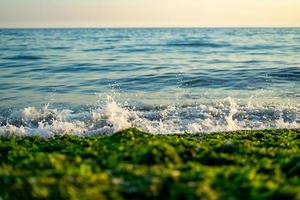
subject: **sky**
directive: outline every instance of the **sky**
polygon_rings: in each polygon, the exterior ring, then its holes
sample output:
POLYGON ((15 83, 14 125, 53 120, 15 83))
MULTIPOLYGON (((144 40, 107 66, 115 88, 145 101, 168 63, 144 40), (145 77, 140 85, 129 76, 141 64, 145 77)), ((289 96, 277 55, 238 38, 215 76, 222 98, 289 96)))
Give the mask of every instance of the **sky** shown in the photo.
POLYGON ((300 27, 300 0, 0 0, 0 27, 101 27, 300 27))

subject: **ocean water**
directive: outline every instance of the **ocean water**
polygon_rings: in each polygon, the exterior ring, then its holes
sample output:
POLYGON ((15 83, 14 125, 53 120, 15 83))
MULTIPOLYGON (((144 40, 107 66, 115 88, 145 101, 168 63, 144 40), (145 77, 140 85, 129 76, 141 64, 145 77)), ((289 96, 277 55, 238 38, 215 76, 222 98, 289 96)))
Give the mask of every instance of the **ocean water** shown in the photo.
POLYGON ((130 127, 135 127, 151 133, 189 133, 274 128, 300 128, 300 28, 196 28, 184 29, 168 28, 158 29, 0 29, 0 135, 39 135, 45 137, 60 134, 91 135, 95 134, 112 133, 130 127))

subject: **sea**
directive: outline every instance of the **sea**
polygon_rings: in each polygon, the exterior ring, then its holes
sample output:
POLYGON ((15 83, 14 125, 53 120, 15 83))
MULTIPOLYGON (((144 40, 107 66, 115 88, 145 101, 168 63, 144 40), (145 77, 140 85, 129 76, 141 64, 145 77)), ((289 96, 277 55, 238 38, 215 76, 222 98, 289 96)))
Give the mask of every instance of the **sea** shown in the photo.
POLYGON ((114 133, 130 127, 135 127, 143 131, 154 134, 187 133, 206 133, 224 131, 288 128, 300 128, 300 28, 94 28, 54 29, 0 29, 0 135, 10 135, 51 137, 55 135, 73 135, 84 136, 114 133))

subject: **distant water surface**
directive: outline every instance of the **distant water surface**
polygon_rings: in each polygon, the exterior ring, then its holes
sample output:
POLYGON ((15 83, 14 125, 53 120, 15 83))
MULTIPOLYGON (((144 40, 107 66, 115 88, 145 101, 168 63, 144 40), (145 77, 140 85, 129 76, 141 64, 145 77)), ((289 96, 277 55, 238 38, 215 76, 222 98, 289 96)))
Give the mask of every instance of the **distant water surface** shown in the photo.
POLYGON ((106 132, 113 132, 133 126, 152 133, 221 131, 245 129, 280 128, 300 128, 300 28, 244 28, 212 29, 197 28, 184 29, 165 29, 0 29, 0 134, 21 134, 50 136, 57 133, 76 134, 100 134, 106 132))

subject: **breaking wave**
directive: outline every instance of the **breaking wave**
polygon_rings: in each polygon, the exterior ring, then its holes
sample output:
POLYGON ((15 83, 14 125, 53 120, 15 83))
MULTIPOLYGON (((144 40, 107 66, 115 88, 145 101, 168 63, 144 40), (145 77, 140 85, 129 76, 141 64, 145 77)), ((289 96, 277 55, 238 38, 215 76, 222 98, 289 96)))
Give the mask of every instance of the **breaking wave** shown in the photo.
POLYGON ((0 131, 0 135, 5 136, 15 135, 20 136, 38 136, 47 138, 57 135, 70 135, 85 136, 103 134, 110 134, 131 127, 135 127, 143 131, 155 134, 184 133, 186 132, 191 133, 243 130, 253 130, 273 128, 300 128, 300 110, 298 107, 270 106, 263 106, 252 104, 251 98, 247 105, 239 105, 233 98, 229 97, 217 103, 211 104, 176 105, 152 107, 134 107, 119 103, 109 96, 102 105, 82 111, 76 111, 68 109, 64 109, 50 108, 49 104, 42 108, 30 107, 11 112, 7 117, 0 117, 1 122, 0 131))

